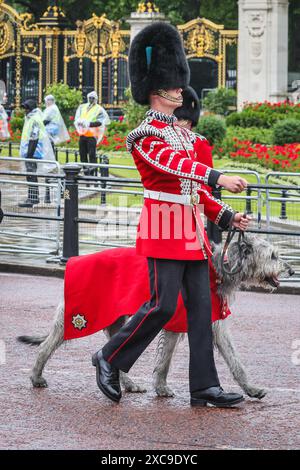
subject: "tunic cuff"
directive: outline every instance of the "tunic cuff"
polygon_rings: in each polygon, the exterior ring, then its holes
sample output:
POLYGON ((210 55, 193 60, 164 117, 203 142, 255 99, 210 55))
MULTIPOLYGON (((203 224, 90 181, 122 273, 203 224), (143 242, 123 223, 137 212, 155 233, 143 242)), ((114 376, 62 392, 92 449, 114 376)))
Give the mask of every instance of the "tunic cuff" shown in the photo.
POLYGON ((215 224, 217 224, 220 228, 224 230, 228 229, 231 223, 236 212, 233 212, 223 207, 219 213, 216 219, 215 224))
POLYGON ((211 168, 208 178, 208 185, 212 187, 216 185, 218 180, 222 173, 219 172, 219 171, 212 169, 211 168))

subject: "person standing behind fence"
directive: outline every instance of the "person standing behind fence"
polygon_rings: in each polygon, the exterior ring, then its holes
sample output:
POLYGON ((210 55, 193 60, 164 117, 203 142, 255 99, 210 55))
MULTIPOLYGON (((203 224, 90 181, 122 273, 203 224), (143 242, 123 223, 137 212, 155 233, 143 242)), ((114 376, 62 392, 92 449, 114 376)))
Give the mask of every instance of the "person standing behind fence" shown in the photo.
MULTIPOLYGON (((109 117, 103 107, 98 104, 98 97, 97 92, 93 91, 87 95, 87 103, 81 104, 76 111, 75 120, 75 127, 80 137, 79 142, 80 159, 82 163, 96 163, 96 147, 103 137, 106 127, 110 122, 109 117)), ((92 175, 97 173, 94 169, 90 170, 86 167, 83 172, 87 175, 92 175)))
POLYGON ((2 140, 9 139, 10 137, 10 133, 8 127, 8 116, 2 104, 0 104, 0 139, 2 140))
POLYGON ((67 129, 59 109, 55 102, 55 99, 53 95, 47 95, 44 99, 46 107, 43 113, 43 122, 51 142, 53 149, 55 145, 61 144, 71 139, 67 129))
MULTIPOLYGON (((52 146, 43 121, 43 115, 41 110, 37 106, 36 100, 32 99, 28 99, 21 105, 25 110, 25 119, 21 138, 20 153, 20 157, 25 159, 48 160, 55 161, 55 158, 52 146)), ((35 184, 33 185, 28 185, 28 196, 26 200, 18 204, 19 207, 33 207, 33 205, 39 203, 39 187, 35 184)), ((25 161, 26 171, 30 173, 36 173, 37 169, 37 162, 25 161)), ((37 183, 38 179, 36 175, 29 175, 25 177, 29 183, 37 183)), ((42 171, 47 171, 53 167, 53 165, 45 163, 38 168, 42 171)))

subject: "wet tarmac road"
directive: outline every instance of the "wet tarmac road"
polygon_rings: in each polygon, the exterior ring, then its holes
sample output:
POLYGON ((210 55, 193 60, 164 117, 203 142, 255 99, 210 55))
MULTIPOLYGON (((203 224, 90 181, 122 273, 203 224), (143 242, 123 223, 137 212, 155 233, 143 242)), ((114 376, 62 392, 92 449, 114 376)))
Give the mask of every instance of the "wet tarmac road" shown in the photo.
MULTIPOLYGON (((175 398, 157 398, 152 388, 151 375, 154 358, 155 342, 148 349, 131 370, 130 375, 147 387, 148 392, 142 395, 124 394, 120 404, 114 404, 102 395, 96 386, 94 369, 91 364, 91 354, 107 341, 102 333, 72 342, 57 351, 46 368, 45 375, 49 384, 49 389, 33 389, 29 380, 30 370, 36 355, 36 349, 16 342, 16 336, 22 334, 43 334, 47 332, 59 297, 62 293, 63 281, 59 279, 0 273, 1 304, 0 309, 1 333, 1 350, 6 349, 6 361, 0 365, 0 398, 1 402, 0 449, 184 449, 291 449, 300 447, 300 407, 299 403, 300 393, 299 380, 300 364, 300 305, 298 296, 245 293, 239 293, 233 308, 231 327, 236 346, 247 369, 252 383, 268 388, 268 395, 261 401, 247 398, 238 408, 228 410, 212 408, 191 409, 189 405, 188 380, 188 350, 187 339, 179 344, 169 377, 169 384, 176 393, 175 398)), ((223 388, 239 391, 221 357, 216 354, 216 361, 223 388)))

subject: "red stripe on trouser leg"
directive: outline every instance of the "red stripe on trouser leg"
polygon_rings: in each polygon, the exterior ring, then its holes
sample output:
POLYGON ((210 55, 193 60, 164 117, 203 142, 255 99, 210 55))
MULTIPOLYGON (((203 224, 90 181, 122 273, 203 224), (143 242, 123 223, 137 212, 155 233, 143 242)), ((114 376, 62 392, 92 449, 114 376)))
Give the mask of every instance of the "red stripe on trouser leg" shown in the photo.
POLYGON ((154 278, 155 285, 155 293, 156 301, 155 306, 151 308, 135 329, 130 335, 111 355, 107 360, 107 362, 110 362, 115 356, 124 346, 129 340, 136 332, 138 330, 149 315, 158 305, 159 300, 158 297, 157 278, 157 274, 156 259, 154 259, 154 267, 155 279, 154 278))

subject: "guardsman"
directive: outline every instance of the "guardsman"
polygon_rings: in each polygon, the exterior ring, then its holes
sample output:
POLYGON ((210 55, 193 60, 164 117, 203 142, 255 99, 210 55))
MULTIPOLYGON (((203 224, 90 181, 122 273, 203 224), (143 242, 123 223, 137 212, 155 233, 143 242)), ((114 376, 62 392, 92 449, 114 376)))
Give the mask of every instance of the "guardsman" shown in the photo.
MULTIPOLYGON (((25 111, 25 119, 21 138, 20 153, 20 157, 25 159, 25 167, 27 172, 36 173, 37 169, 37 163, 33 161, 26 161, 27 159, 46 160, 55 161, 55 158, 52 146, 43 121, 43 115, 41 110, 37 106, 36 100, 32 99, 27 99, 22 105, 25 111)), ((34 185, 28 185, 28 197, 24 202, 18 203, 19 207, 26 207, 30 208, 39 203, 39 189, 37 185, 38 179, 36 175, 28 175, 26 178, 29 183, 35 183, 34 185)), ((43 163, 39 168, 43 171, 47 171, 55 167, 49 163, 43 163)))
POLYGON ((55 102, 55 99, 53 95, 47 95, 44 100, 46 107, 43 112, 43 122, 50 139, 52 146, 60 144, 70 140, 70 136, 67 129, 59 109, 55 102))
POLYGON ((247 228, 248 219, 211 195, 204 187, 219 185, 234 193, 242 192, 248 183, 240 177, 224 175, 196 160, 194 147, 199 138, 196 134, 177 125, 173 111, 182 104, 182 89, 187 87, 189 80, 189 70, 180 35, 173 26, 161 22, 156 22, 141 30, 133 39, 129 54, 129 71, 132 95, 137 104, 150 105, 144 121, 127 136, 127 148, 132 154, 144 187, 144 205, 141 212, 136 245, 136 253, 147 257, 151 296, 122 328, 108 341, 104 347, 93 355, 92 362, 96 369, 97 384, 101 391, 112 400, 119 401, 122 395, 119 380, 119 370, 127 372, 150 343, 175 312, 180 290, 187 310, 190 355, 189 368, 191 406, 204 406, 208 404, 223 407, 233 406, 243 400, 243 396, 235 393, 225 393, 220 385, 214 361, 211 324, 211 306, 208 264, 211 255, 206 234, 204 230, 200 210, 212 221, 226 230, 230 223, 243 230, 247 228))
MULTIPOLYGON (((79 146, 80 158, 82 163, 96 163, 96 146, 101 140, 104 134, 106 126, 110 123, 109 117, 103 107, 98 104, 98 96, 95 90, 87 94, 87 103, 81 104, 76 111, 75 120, 75 127, 80 137, 79 142, 79 146)), ((83 171, 87 174, 96 174, 96 171, 87 168, 83 171)))

